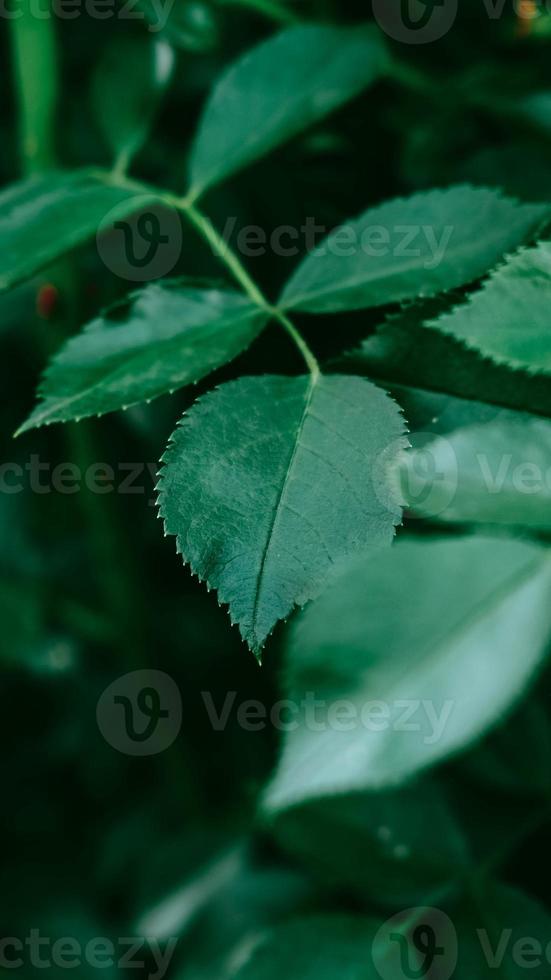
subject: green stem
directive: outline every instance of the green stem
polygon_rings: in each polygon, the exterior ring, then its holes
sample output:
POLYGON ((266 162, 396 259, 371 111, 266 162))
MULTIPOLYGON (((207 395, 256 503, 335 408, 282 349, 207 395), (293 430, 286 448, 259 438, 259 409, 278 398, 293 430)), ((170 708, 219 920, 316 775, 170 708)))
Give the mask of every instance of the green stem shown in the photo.
POLYGON ((109 172, 93 171, 93 175, 107 183, 137 193, 149 193, 154 195, 168 207, 176 208, 184 214, 200 235, 209 245, 213 252, 217 256, 253 303, 265 310, 268 315, 279 323, 293 341, 304 360, 313 378, 317 380, 321 373, 318 362, 302 336, 286 314, 276 306, 271 305, 244 267, 238 257, 216 229, 210 219, 194 206, 194 196, 178 197, 171 193, 135 180, 114 170, 109 172))
POLYGON ((317 360, 297 329, 285 314, 277 308, 272 308, 272 316, 280 323, 292 339, 302 355, 315 382, 319 377, 321 372, 317 360))
POLYGON ((53 17, 42 19, 35 16, 26 3, 18 12, 18 16, 10 20, 12 67, 18 110, 21 168, 26 175, 55 167, 54 124, 58 98, 57 49, 53 17))
POLYGON ((265 308, 269 308, 269 304, 228 244, 217 231, 210 220, 192 205, 187 203, 185 198, 179 201, 180 208, 187 216, 199 233, 211 247, 213 251, 231 273, 244 291, 255 304, 265 308))
POLYGON ((291 338, 301 354, 312 376, 316 380, 320 374, 320 370, 317 360, 300 333, 287 316, 280 310, 269 303, 245 269, 237 256, 219 234, 210 220, 184 198, 178 201, 178 206, 187 216, 199 233, 209 244, 217 256, 225 265, 250 299, 257 305, 265 309, 283 328, 291 338))

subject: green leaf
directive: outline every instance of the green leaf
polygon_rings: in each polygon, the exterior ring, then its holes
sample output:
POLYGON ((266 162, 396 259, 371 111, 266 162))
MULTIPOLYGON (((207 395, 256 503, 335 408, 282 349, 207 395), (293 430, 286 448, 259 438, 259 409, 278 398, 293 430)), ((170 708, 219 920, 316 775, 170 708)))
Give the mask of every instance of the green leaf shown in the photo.
POLYGON ((492 273, 481 289, 472 295, 466 303, 437 319, 427 322, 426 326, 451 335, 499 364, 534 372, 551 372, 551 331, 549 327, 549 309, 551 301, 551 242, 542 242, 535 248, 522 251, 492 273))
POLYGON ((174 52, 167 42, 159 39, 151 40, 149 35, 113 39, 106 45, 93 81, 92 96, 96 118, 110 149, 127 164, 146 140, 162 95, 170 81, 174 65, 174 52), (120 91, 120 97, 113 96, 120 91))
POLYGON ((153 193, 118 187, 86 170, 65 173, 57 172, 32 178, 11 186, 0 194, 0 249, 2 256, 0 276, 0 291, 7 289, 31 277, 46 266, 95 235, 111 209, 117 208, 117 220, 129 215, 147 205, 158 203, 158 197, 153 193))
POLYGON ((474 886, 471 900, 464 899, 455 911, 454 918, 458 935, 458 962, 453 975, 456 980, 471 980, 475 977, 494 976, 508 980, 521 980, 528 974, 536 980, 548 980, 550 965, 551 916, 543 906, 520 890, 497 883, 483 881, 474 886))
POLYGON ((549 211, 545 205, 525 205, 503 196, 497 190, 458 185, 445 190, 436 190, 386 202, 333 231, 324 242, 304 259, 283 290, 282 305, 296 310, 325 313, 379 306, 416 297, 429 297, 473 281, 481 276, 509 251, 534 234, 549 211))
POLYGON ((298 729, 288 734, 280 764, 266 797, 266 807, 276 810, 311 798, 397 784, 467 746, 495 724, 522 694, 546 654, 551 628, 551 556, 546 550, 521 541, 476 537, 445 539, 402 539, 393 549, 353 561, 320 600, 303 613, 291 634, 287 658, 289 699, 300 704, 309 690, 325 702, 322 731, 314 731, 305 711, 298 715, 298 729), (336 700, 348 705, 348 717, 332 723, 329 709, 336 700))
POLYGON ((415 438, 413 452, 404 457, 402 468, 402 489, 407 506, 416 514, 445 521, 514 525, 551 531, 551 421, 530 416, 513 419, 504 412, 504 417, 492 422, 460 428, 446 437, 430 438, 417 448, 415 438))
POLYGON ((361 792, 309 801, 276 814, 273 829, 278 842, 326 887, 345 889, 384 906, 406 907, 422 903, 428 894, 448 884, 462 874, 470 865, 468 849, 463 832, 450 807, 444 788, 434 779, 425 779, 399 789, 374 793, 361 792), (434 825, 438 826, 438 837, 434 835, 434 825))
POLYGON ((383 379, 386 384, 393 381, 431 390, 453 394, 465 399, 472 399, 551 416, 551 379, 543 375, 530 375, 525 372, 513 372, 508 368, 483 358, 477 351, 469 349, 451 335, 424 328, 422 324, 440 315, 446 308, 440 299, 420 304, 413 304, 385 321, 374 334, 365 340, 359 349, 348 354, 338 365, 340 370, 346 369, 355 374, 365 373, 369 376, 383 379))
POLYGON ((373 945, 378 923, 372 919, 340 915, 325 915, 299 919, 275 928, 254 951, 243 967, 234 974, 236 980, 279 980, 283 977, 291 977, 295 980, 334 980, 338 977, 348 980, 380 980, 372 961, 373 945))
POLYGON ((318 594, 335 562, 354 551, 390 543, 402 512, 387 471, 407 443, 398 407, 384 392, 363 379, 337 376, 303 377, 248 377, 226 384, 197 402, 183 418, 168 447, 161 476, 159 503, 167 534, 177 535, 177 548, 196 575, 218 591, 219 601, 228 604, 232 618, 253 651, 258 654, 275 623, 318 594))
POLYGON ((241 353, 260 332, 266 321, 266 314, 241 294, 231 290, 194 288, 177 281, 165 281, 137 291, 85 327, 83 332, 69 341, 54 358, 48 368, 40 389, 41 401, 19 432, 45 424, 102 414, 155 398, 199 379, 241 353))
POLYGON ((264 42, 249 52, 226 71, 216 86, 206 106, 192 150, 190 165, 191 195, 195 197, 214 184, 226 178, 322 118, 356 95, 385 71, 386 55, 380 34, 366 27, 347 28, 313 25, 303 25, 288 29, 264 42))

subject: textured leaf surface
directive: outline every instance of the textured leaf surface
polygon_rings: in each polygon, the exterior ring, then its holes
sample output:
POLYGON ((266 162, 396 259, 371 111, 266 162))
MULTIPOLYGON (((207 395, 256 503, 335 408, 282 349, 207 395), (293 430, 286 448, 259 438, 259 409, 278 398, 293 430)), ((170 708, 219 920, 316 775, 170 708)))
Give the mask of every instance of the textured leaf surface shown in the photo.
POLYGON ((193 195, 204 191, 207 187, 222 180, 322 118, 359 92, 381 74, 387 62, 381 36, 368 28, 338 28, 326 26, 308 25, 290 28, 258 46, 244 56, 223 75, 206 106, 191 154, 190 173, 193 195))
POLYGON ((195 404, 176 430, 163 460, 159 502, 167 533, 177 535, 177 548, 194 573, 218 591, 220 602, 228 604, 245 640, 257 654, 277 621, 319 593, 333 564, 353 551, 390 543, 402 512, 386 471, 407 442, 402 418, 395 403, 382 391, 363 379, 335 376, 317 378, 268 376, 247 378, 224 385, 195 404))
POLYGON ((462 539, 403 540, 387 552, 354 561, 317 603, 303 613, 292 633, 288 652, 289 698, 300 700, 309 689, 329 703, 343 698, 355 711, 347 730, 326 723, 322 731, 313 731, 304 715, 296 731, 288 734, 279 767, 265 800, 269 808, 281 808, 309 798, 398 783, 471 743, 499 720, 521 694, 546 654, 551 626, 551 559, 548 551, 521 541, 475 537, 462 539), (413 705, 415 709, 404 730, 404 710, 413 705))
POLYGON ((156 196, 117 187, 86 171, 78 171, 70 173, 57 172, 33 178, 11 186, 0 195, 0 251, 2 255, 0 274, 0 291, 11 287, 32 276, 53 261, 94 236, 110 210, 118 206, 117 218, 121 219, 148 204, 157 203, 156 196))
POLYGON ((282 301, 285 306, 308 312, 331 312, 379 306, 400 300, 432 296, 478 279, 510 250, 514 249, 534 233, 548 212, 546 206, 520 204, 495 190, 460 185, 387 202, 366 212, 356 219, 338 228, 316 249, 306 257, 284 289, 282 301))
POLYGON ((473 294, 468 302, 436 320, 429 321, 426 325, 451 335, 499 363, 532 371, 551 371, 551 242, 542 242, 536 248, 524 250, 509 260, 493 274, 479 291, 473 294))
POLYGON ((20 431, 52 422, 98 415, 151 399, 197 380, 239 354, 257 335, 266 321, 266 315, 238 292, 227 290, 194 288, 175 282, 149 285, 89 324, 80 335, 70 340, 55 357, 47 370, 40 392, 42 400, 20 431))
POLYGON ((485 424, 461 428, 446 437, 438 437, 419 447, 404 457, 402 485, 405 502, 415 513, 448 521, 520 525, 545 530, 551 529, 551 421, 528 416, 514 421, 499 420, 485 424))
POLYGON ((291 977, 295 980, 334 980, 338 977, 348 980, 375 980, 379 975, 373 965, 373 943, 378 923, 371 919, 337 915, 327 915, 300 919, 278 927, 258 947, 244 966, 235 975, 236 980, 279 980, 283 977, 291 977))

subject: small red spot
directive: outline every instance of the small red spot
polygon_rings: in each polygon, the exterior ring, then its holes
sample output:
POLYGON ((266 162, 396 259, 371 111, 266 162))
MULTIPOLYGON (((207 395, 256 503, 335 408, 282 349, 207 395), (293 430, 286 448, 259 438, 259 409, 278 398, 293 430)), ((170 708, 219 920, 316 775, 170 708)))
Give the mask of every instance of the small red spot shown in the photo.
POLYGON ((36 302, 37 315, 44 319, 50 319, 55 312, 59 298, 59 291, 53 284, 44 284, 38 291, 36 302))

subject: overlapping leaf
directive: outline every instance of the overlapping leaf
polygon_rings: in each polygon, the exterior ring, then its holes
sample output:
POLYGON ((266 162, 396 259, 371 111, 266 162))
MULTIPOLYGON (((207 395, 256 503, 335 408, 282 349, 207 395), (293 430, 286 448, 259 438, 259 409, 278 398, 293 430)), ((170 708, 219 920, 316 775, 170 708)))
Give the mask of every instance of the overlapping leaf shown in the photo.
POLYGON ((304 612, 292 633, 288 654, 289 698, 299 703, 308 689, 328 705, 338 700, 348 705, 348 725, 339 727, 327 720, 321 731, 312 728, 303 712, 296 730, 288 734, 279 767, 267 793, 266 805, 277 810, 310 798, 396 784, 468 745, 500 719, 522 693, 547 652, 551 630, 551 558, 549 551, 521 541, 477 537, 461 539, 402 540, 392 550, 354 561, 318 602, 304 612))
POLYGON ((380 75, 386 66, 386 56, 381 35, 369 28, 341 28, 317 25, 303 25, 288 29, 248 52, 221 77, 206 106, 192 150, 190 164, 191 194, 195 196, 245 166, 322 118, 358 93, 380 75))
POLYGON ((446 437, 439 436, 420 445, 403 460, 402 485, 405 502, 415 513, 447 521, 513 525, 551 530, 551 421, 525 415, 513 420, 507 412, 502 417, 486 424, 461 427, 446 437))
POLYGON ((495 363, 475 350, 468 348, 451 334, 424 328, 423 323, 433 321, 450 307, 439 301, 431 301, 427 303, 413 304, 391 317, 355 351, 346 357, 340 367, 346 367, 352 373, 365 373, 369 376, 441 392, 445 392, 462 397, 551 416, 551 378, 544 375, 531 375, 526 372, 512 371, 505 365, 495 363))
POLYGON ((503 196, 496 190, 459 185, 447 189, 430 191, 386 202, 333 231, 324 242, 304 259, 284 289, 282 299, 283 306, 297 310, 322 313, 373 307, 416 297, 429 297, 473 281, 485 273, 507 253, 535 234, 549 210, 545 205, 525 205, 503 196))
POLYGON ((265 324, 267 315, 243 295, 226 289, 192 287, 176 281, 149 285, 89 324, 81 334, 71 339, 54 358, 47 370, 40 392, 42 400, 21 428, 21 432, 40 425, 109 412, 156 397, 197 380, 236 356, 249 345, 265 324))
POLYGON ((437 319, 429 321, 427 325, 452 336, 501 364, 534 372, 551 372, 551 322, 549 313, 551 302, 551 242, 542 242, 537 247, 521 251, 492 274, 481 290, 473 294, 467 303, 437 319))
POLYGON ((2 256, 0 275, 0 291, 7 289, 31 277, 45 266, 89 239, 95 236, 107 215, 113 208, 117 208, 117 218, 120 219, 148 205, 158 203, 158 197, 152 192, 139 192, 118 186, 87 171, 77 171, 68 173, 57 172, 35 177, 11 186, 0 195, 0 249, 2 256))
POLYGON ((165 464, 161 474, 159 502, 167 533, 177 535, 177 549, 199 577, 218 591, 220 602, 229 604, 231 617, 252 649, 258 654, 275 623, 318 594, 335 563, 352 552, 390 542, 402 512, 388 471, 407 442, 399 409, 385 393, 364 379, 336 376, 314 377, 249 377, 224 385, 195 404, 175 432, 163 460, 165 464))

